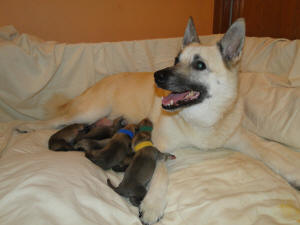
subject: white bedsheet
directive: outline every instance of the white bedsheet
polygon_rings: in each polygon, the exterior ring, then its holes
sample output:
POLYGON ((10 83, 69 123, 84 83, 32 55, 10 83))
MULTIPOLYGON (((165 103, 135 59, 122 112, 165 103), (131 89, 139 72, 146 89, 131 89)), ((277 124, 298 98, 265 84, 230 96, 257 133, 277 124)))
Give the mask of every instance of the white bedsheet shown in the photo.
MULTIPOLYGON (((117 225, 140 224, 137 214, 137 209, 129 204, 127 200, 117 194, 107 186, 106 180, 109 176, 115 184, 120 182, 122 175, 111 171, 106 172, 94 165, 79 152, 53 152, 47 149, 47 140, 54 130, 44 130, 28 134, 14 134, 0 161, 0 224, 13 225, 37 225, 41 224, 64 225, 84 224, 89 225, 117 225)), ((177 159, 169 163, 170 180, 168 194, 168 203, 163 220, 157 224, 188 225, 202 224, 219 225, 235 224, 244 225, 254 224, 259 225, 279 225, 298 224, 300 220, 300 195, 280 177, 261 163, 239 153, 223 150, 211 152, 201 152, 190 149, 175 152, 177 159)))
MULTIPOLYGON (((110 43, 88 44, 75 44, 71 45, 51 42, 46 42, 25 34, 18 34, 14 28, 10 26, 0 29, 0 122, 0 171, 0 225, 107 225, 131 225, 140 224, 137 214, 137 209, 111 190, 106 184, 106 178, 111 178, 113 183, 119 183, 123 175, 110 171, 105 172, 90 162, 79 152, 52 152, 47 149, 47 140, 54 130, 45 130, 27 134, 15 134, 12 129, 19 121, 12 120, 43 119, 42 105, 55 93, 61 93, 70 98, 77 95, 103 77, 117 72, 134 71, 153 71, 171 65, 174 57, 180 48, 180 38, 110 43)), ((300 194, 285 181, 260 162, 238 153, 223 149, 217 151, 201 152, 191 149, 184 149, 175 152, 177 159, 168 163, 170 178, 168 194, 168 204, 164 217, 158 224, 165 225, 251 225, 293 225, 300 224, 300 194)), ((299 90, 300 82, 300 41, 290 42, 286 40, 265 38, 247 38, 241 68, 242 72, 249 72, 242 75, 241 90, 245 96, 246 116, 244 126, 261 136, 278 141, 299 149, 300 105, 299 90), (266 111, 261 109, 267 105, 266 111)), ((200 38, 203 43, 213 43, 218 39, 219 35, 200 38)), ((270 141, 268 145, 272 148, 285 148, 270 141)))

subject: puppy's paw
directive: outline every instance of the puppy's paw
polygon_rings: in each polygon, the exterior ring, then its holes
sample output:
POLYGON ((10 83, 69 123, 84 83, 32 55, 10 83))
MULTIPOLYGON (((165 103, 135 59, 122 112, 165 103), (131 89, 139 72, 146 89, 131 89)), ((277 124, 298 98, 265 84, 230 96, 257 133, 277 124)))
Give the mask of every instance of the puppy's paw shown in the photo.
POLYGON ((142 223, 142 224, 147 225, 151 225, 156 223, 162 218, 167 204, 165 198, 161 201, 147 201, 147 199, 146 199, 140 204, 139 211, 139 216, 142 223))

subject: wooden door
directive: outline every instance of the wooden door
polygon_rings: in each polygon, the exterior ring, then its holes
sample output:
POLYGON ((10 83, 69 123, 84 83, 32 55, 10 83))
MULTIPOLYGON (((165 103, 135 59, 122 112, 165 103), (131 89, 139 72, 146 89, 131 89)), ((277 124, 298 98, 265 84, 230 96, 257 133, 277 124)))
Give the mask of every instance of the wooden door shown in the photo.
POLYGON ((246 21, 246 36, 255 36, 260 37, 267 36, 277 38, 300 39, 300 0, 215 0, 214 19, 214 24, 213 33, 224 33, 232 22, 240 17, 244 17, 246 21))

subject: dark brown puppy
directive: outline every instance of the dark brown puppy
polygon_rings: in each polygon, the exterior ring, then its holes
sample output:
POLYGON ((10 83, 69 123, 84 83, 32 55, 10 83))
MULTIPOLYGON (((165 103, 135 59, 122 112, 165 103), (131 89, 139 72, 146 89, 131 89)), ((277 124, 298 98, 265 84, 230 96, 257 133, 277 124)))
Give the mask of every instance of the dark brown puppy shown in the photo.
MULTIPOLYGON (((87 152, 88 150, 97 151, 101 151, 111 140, 111 138, 107 138, 102 140, 86 139, 83 139, 74 145, 74 149, 75 149, 79 151, 83 151, 87 152)), ((112 167, 112 169, 116 172, 124 172, 127 168, 132 160, 134 152, 131 156, 131 154, 125 157, 123 161, 122 161, 117 165, 112 167)))
POLYGON ((176 157, 168 153, 162 153, 156 148, 152 144, 151 140, 152 122, 148 119, 143 119, 138 125, 140 130, 133 139, 132 144, 133 148, 136 152, 131 163, 125 172, 124 178, 118 187, 114 187, 109 179, 107 180, 107 184, 116 192, 124 197, 128 197, 131 203, 135 206, 139 206, 145 195, 147 191, 146 187, 150 181, 153 175, 156 165, 157 160, 162 160, 175 159, 176 157))
POLYGON ((87 150, 85 155, 89 159, 104 170, 110 169, 120 164, 125 158, 133 153, 133 149, 132 151, 131 146, 132 138, 134 137, 137 127, 135 124, 129 124, 123 129, 121 129, 115 134, 104 148, 100 150, 87 150))
POLYGON ((75 144, 73 145, 74 149, 78 150, 85 151, 85 152, 89 150, 100 150, 102 149, 110 142, 111 138, 106 138, 101 140, 91 139, 83 139, 79 141, 75 144))
POLYGON ((128 123, 126 119, 122 117, 118 117, 112 121, 106 118, 104 118, 89 126, 89 131, 86 133, 82 133, 76 137, 75 141, 76 143, 83 139, 93 139, 100 140, 108 138, 110 138, 120 129, 126 126, 128 123))
POLYGON ((62 151, 75 150, 84 151, 83 146, 89 146, 90 148, 97 149, 103 148, 107 143, 107 141, 103 141, 98 142, 91 139, 96 139, 99 140, 107 138, 111 138, 115 132, 126 125, 127 121, 122 117, 119 117, 112 121, 106 118, 104 118, 91 125, 79 124, 73 124, 66 127, 60 130, 50 137, 48 144, 49 149, 56 151, 62 151), (80 144, 76 147, 73 145, 83 139, 90 139, 90 143, 88 144, 89 141, 86 141, 80 144))
POLYGON ((88 126, 84 124, 72 124, 60 130, 51 136, 48 142, 48 147, 50 150, 59 151, 64 151, 73 150, 73 145, 77 136, 86 133, 88 130, 88 126))

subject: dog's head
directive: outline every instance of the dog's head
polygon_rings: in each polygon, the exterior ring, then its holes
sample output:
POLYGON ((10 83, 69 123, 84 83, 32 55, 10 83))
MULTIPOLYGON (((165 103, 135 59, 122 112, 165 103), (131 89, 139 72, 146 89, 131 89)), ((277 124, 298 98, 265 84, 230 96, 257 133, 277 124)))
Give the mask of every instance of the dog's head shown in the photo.
MULTIPOLYGON (((170 91, 171 93, 162 99, 162 108, 169 111, 179 110, 183 113, 187 113, 191 114, 200 112, 200 114, 210 113, 214 110, 218 110, 219 115, 223 108, 227 108, 236 99, 237 93, 237 80, 238 62, 241 55, 245 37, 245 24, 243 19, 238 19, 228 30, 221 40, 215 45, 206 46, 200 43, 192 18, 190 18, 185 32, 182 44, 182 50, 175 59, 175 65, 155 72, 154 76, 156 85, 160 88, 170 91)), ((208 125, 213 123, 219 119, 215 116, 208 119, 208 125)))

